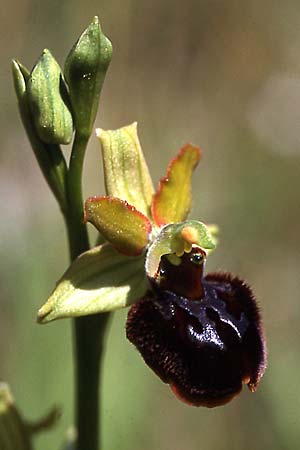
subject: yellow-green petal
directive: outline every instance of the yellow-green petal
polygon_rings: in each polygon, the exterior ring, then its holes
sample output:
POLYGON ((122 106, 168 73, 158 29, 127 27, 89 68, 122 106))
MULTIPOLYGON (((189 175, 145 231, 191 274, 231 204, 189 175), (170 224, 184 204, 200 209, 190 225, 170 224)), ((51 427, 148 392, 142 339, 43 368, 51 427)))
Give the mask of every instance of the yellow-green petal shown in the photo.
POLYGON ((155 223, 159 226, 182 221, 186 219, 191 207, 191 180, 192 172, 199 162, 201 155, 201 149, 188 143, 171 162, 168 167, 166 176, 160 180, 159 186, 158 190, 154 196, 152 204, 152 216, 155 223))

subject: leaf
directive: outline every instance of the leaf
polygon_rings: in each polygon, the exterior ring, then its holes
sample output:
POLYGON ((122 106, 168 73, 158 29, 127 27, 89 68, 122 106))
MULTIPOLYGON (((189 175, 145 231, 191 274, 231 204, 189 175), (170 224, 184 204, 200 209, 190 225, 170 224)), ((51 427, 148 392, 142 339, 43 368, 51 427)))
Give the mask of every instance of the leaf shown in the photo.
POLYGON ((16 407, 8 386, 4 383, 0 383, 0 450, 32 450, 30 439, 30 433, 16 407))
POLYGON ((216 244, 208 228, 204 223, 194 220, 191 220, 180 223, 167 225, 163 227, 149 248, 147 254, 145 266, 147 276, 152 278, 156 273, 161 257, 168 254, 175 254, 180 256, 185 252, 190 252, 193 244, 194 244, 203 249, 206 253, 216 247, 216 244))
POLYGON ((52 428, 56 426, 61 416, 61 412, 59 408, 55 407, 52 408, 52 409, 48 411, 46 415, 40 418, 39 419, 29 423, 27 423, 27 427, 31 435, 35 435, 41 432, 47 431, 52 429, 52 428))
POLYGON ((104 168, 106 191, 107 195, 119 198, 128 202, 145 215, 149 215, 153 192, 153 187, 152 182, 146 162, 142 151, 137 133, 137 123, 115 130, 105 130, 97 129, 96 131, 101 143, 104 168))
POLYGON ((104 237, 108 241, 119 251, 125 255, 134 256, 140 255, 148 243, 149 236, 152 227, 149 219, 126 202, 117 198, 104 196, 102 197, 92 197, 88 199, 85 204, 85 219, 93 224, 104 237))
POLYGON ((144 257, 127 257, 118 253, 109 243, 96 247, 82 254, 77 258, 74 261, 60 280, 44 306, 42 306, 38 313, 38 322, 45 323, 61 318, 76 317, 110 311, 125 307, 133 303, 138 299, 143 296, 146 291, 147 287, 144 271, 144 257))
POLYGON ((158 189, 153 199, 152 206, 152 216, 156 224, 160 226, 185 220, 191 208, 191 178, 193 170, 197 165, 201 157, 201 149, 190 144, 183 147, 179 153, 170 163, 168 167, 166 176, 160 180, 158 189))

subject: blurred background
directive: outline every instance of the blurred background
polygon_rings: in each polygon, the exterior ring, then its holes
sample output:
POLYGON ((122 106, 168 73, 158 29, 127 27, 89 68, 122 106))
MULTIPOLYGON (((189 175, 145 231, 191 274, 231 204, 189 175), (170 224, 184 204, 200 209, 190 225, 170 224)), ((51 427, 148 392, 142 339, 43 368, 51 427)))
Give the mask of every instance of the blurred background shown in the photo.
MULTIPOLYGON (((219 224, 221 231, 219 248, 209 260, 208 268, 229 270, 247 279, 254 288, 262 309, 268 341, 269 365, 258 391, 254 395, 244 389, 241 395, 226 406, 213 409, 192 408, 178 402, 167 387, 148 369, 135 349, 126 341, 124 330, 126 311, 115 312, 108 337, 103 386, 104 450, 201 450, 262 450, 297 449, 300 436, 300 321, 299 233, 300 207, 300 5, 298 0, 275 1, 203 0, 151 0, 97 0, 84 1, 11 0, 1 11, 1 99, 0 118, 1 136, 0 165, 0 379, 9 382, 18 404, 28 419, 38 418, 53 404, 61 406, 64 413, 56 430, 36 438, 37 450, 55 450, 61 447, 66 430, 72 423, 73 386, 71 324, 68 319, 45 326, 35 325, 36 311, 45 300, 69 262, 64 225, 56 204, 39 170, 20 122, 10 75, 10 59, 15 56, 30 69, 44 47, 48 47, 61 64, 78 36, 96 13, 100 16, 103 29, 113 42, 114 56, 106 79, 96 126, 116 128, 137 120, 142 144, 156 184, 165 171, 169 160, 188 141, 203 147, 204 156, 193 179, 193 218, 219 224)), ((85 167, 84 190, 86 196, 104 193, 99 145, 94 137, 90 141, 85 167)))

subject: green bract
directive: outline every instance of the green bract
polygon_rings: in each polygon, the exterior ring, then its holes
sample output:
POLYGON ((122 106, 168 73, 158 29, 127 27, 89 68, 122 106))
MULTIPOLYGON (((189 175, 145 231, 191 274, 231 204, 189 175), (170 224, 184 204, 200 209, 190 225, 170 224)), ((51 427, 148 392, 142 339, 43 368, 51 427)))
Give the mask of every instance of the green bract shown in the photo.
POLYGON ((215 248, 215 228, 195 220, 185 220, 191 206, 191 181, 192 173, 200 158, 201 150, 192 145, 186 145, 172 161, 167 169, 167 176, 160 181, 158 191, 154 193, 151 178, 141 148, 137 133, 137 127, 136 123, 120 129, 106 131, 96 130, 102 145, 106 190, 106 196, 88 198, 85 204, 85 220, 93 224, 108 242, 82 254, 74 261, 58 283, 46 304, 39 310, 38 321, 42 323, 65 317, 75 317, 109 311, 128 306, 143 296, 148 289, 147 278, 155 277, 162 255, 173 254, 174 260, 185 252, 191 252, 193 246, 199 247, 207 254, 215 248))

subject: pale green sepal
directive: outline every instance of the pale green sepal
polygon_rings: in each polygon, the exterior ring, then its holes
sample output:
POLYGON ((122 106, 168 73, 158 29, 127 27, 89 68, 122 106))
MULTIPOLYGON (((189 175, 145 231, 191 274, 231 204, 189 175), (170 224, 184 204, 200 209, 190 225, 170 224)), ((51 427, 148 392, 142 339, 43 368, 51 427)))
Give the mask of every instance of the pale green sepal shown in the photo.
POLYGON ((107 130, 97 129, 96 131, 101 143, 104 168, 106 191, 107 195, 119 198, 128 202, 145 215, 150 215, 150 209, 154 191, 150 174, 142 151, 137 132, 137 122, 116 130, 107 130))
POLYGON ((106 73, 112 57, 112 45, 108 38, 102 33, 98 17, 96 15, 92 22, 82 34, 71 50, 66 60, 64 71, 65 77, 68 84, 74 116, 76 131, 86 136, 91 134, 98 108, 100 94, 106 73))
POLYGON ((119 253, 109 244, 96 247, 82 254, 74 261, 58 283, 45 305, 39 310, 37 320, 41 323, 46 323, 56 319, 82 316, 115 310, 128 306, 143 296, 147 288, 146 279, 144 273, 144 257, 131 257, 125 256, 119 253))
POLYGON ((204 223, 194 220, 190 220, 183 222, 164 226, 154 240, 148 250, 146 259, 145 268, 147 276, 153 278, 157 270, 161 256, 168 254, 174 254, 180 256, 185 252, 190 252, 193 245, 195 245, 201 248, 207 253, 215 248, 216 244, 213 237, 208 228, 204 223))
POLYGON ((9 389, 8 385, 4 383, 0 383, 0 450, 32 450, 32 446, 30 440, 30 433, 20 414, 14 404, 14 401, 9 389))
POLYGON ((38 136, 44 142, 48 144, 67 144, 71 142, 73 133, 73 122, 71 113, 67 104, 68 100, 68 94, 59 65, 49 50, 45 49, 31 72, 28 83, 28 95, 29 103, 38 136))

